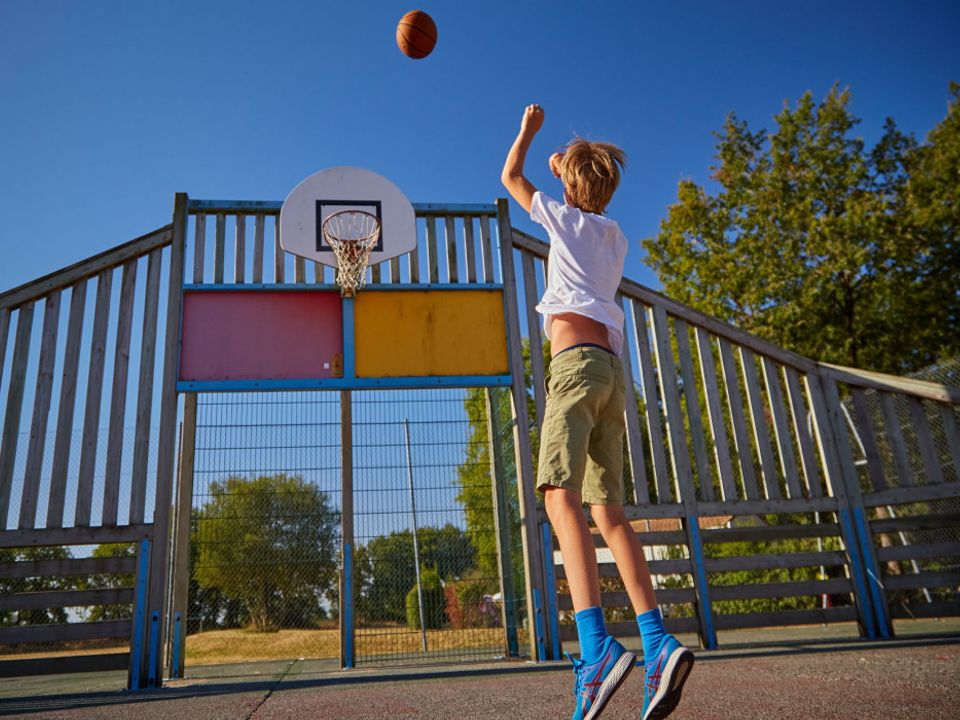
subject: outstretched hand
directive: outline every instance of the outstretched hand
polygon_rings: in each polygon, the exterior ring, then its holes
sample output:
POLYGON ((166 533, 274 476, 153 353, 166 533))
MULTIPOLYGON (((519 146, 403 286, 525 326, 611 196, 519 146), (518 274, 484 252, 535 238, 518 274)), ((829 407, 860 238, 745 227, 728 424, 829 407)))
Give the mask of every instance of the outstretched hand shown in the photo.
POLYGON ((527 132, 534 134, 540 130, 543 124, 545 115, 543 108, 536 104, 531 104, 526 107, 524 113, 521 123, 521 131, 527 132))

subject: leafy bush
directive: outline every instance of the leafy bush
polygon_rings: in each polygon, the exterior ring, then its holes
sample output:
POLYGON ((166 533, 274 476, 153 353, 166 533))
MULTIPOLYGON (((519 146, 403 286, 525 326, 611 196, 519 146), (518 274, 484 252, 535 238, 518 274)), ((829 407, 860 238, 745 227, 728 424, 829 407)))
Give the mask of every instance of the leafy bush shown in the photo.
MULTIPOLYGON (((439 629, 443 625, 445 617, 445 601, 444 592, 437 569, 433 568, 421 570, 421 580, 423 596, 424 612, 423 624, 428 629, 439 629)), ((408 627, 413 630, 421 629, 418 590, 416 582, 405 597, 406 618, 408 627)))

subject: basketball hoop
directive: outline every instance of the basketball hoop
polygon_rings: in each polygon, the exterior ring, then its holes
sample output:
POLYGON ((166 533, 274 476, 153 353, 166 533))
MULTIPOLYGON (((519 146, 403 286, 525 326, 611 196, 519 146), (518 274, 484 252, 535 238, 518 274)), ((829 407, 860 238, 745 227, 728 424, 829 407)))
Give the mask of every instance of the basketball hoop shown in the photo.
POLYGON ((364 285, 366 278, 366 268, 371 251, 377 243, 380 230, 380 223, 377 217, 370 213, 358 210, 343 210, 330 215, 322 222, 322 231, 325 239, 337 258, 338 264, 336 275, 336 282, 341 288, 342 296, 353 297, 356 289, 364 285))

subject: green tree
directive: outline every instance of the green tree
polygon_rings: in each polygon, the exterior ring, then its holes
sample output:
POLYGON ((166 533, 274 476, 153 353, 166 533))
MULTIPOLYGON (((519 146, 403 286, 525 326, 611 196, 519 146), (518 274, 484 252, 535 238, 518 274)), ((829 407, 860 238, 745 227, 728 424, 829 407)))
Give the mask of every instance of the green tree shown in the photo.
POLYGON ((960 334, 957 330, 960 257, 957 248, 957 166, 960 119, 956 86, 948 115, 922 147, 888 120, 880 142, 870 152, 853 132, 859 121, 849 110, 850 91, 833 88, 818 105, 809 92, 775 116, 776 130, 752 132, 746 122, 731 114, 717 137, 715 163, 711 169, 716 192, 688 180, 680 182, 677 198, 656 236, 643 241, 649 265, 657 271, 668 295, 780 345, 816 359, 893 372, 905 372, 931 363, 939 354, 960 352, 960 334))
MULTIPOLYGON (((421 580, 423 600, 423 626, 427 629, 438 629, 442 627, 445 621, 445 598, 443 588, 439 574, 435 568, 424 568, 421 572, 421 580)), ((415 583, 405 596, 405 609, 407 626, 412 630, 421 630, 420 603, 420 590, 415 583)))
POLYGON ((337 580, 339 513, 332 505, 328 496, 300 477, 279 474, 252 479, 233 477, 210 484, 211 497, 198 512, 199 548, 195 575, 200 588, 216 588, 224 597, 241 601, 249 614, 250 623, 257 630, 272 630, 283 622, 291 623, 290 602, 294 597, 313 599, 303 607, 304 614, 295 625, 306 624, 315 617, 322 598, 332 596, 337 580))
MULTIPOLYGON (((356 550, 355 563, 358 615, 366 621, 404 622, 406 613, 405 599, 416 576, 412 531, 405 530, 374 538, 356 550)), ((441 579, 457 579, 476 564, 476 551, 467 534, 452 524, 448 524, 441 528, 429 527, 418 527, 418 546, 421 566, 434 568, 441 579)))

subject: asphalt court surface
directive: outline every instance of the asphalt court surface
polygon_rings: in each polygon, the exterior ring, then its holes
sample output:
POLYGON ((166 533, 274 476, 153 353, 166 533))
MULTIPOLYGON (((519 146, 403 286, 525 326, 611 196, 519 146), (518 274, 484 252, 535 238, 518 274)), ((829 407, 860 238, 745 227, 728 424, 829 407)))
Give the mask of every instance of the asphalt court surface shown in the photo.
MULTIPOLYGON (((125 674, 112 672, 0 680, 0 716, 26 718, 88 718, 154 720, 260 720, 279 718, 379 719, 384 718, 508 718, 527 719, 568 718, 572 710, 573 674, 568 663, 499 662, 485 664, 332 670, 329 661, 298 660, 189 669, 187 679, 169 682, 160 690, 135 693, 120 690, 125 674)), ((882 642, 812 637, 781 641, 756 635, 744 642, 729 642, 720 651, 696 651, 697 663, 686 686, 683 700, 671 719, 786 718, 797 720, 915 718, 960 718, 960 634, 957 621, 938 625, 923 623, 918 632, 882 642)), ((606 720, 640 717, 644 674, 638 666, 601 715, 606 720)))

